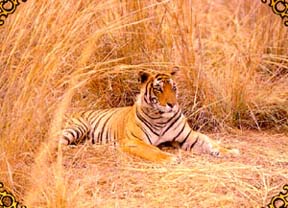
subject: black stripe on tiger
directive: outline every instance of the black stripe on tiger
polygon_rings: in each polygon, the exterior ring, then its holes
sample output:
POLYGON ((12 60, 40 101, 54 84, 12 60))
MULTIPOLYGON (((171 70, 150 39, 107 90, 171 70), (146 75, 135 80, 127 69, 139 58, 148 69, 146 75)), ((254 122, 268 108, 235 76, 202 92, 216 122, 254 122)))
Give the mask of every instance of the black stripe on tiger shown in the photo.
POLYGON ((67 129, 66 131, 72 135, 74 139, 78 139, 79 135, 79 133, 74 129, 67 129), (75 136, 75 134, 76 134, 76 135, 75 136))
POLYGON ((172 142, 176 140, 184 130, 186 126, 186 121, 182 128, 174 138, 173 136, 172 142))
POLYGON ((141 126, 137 123, 136 125, 143 131, 150 144, 152 144, 151 140, 149 136, 143 127, 141 126))
POLYGON ((147 126, 152 133, 158 136, 159 136, 159 133, 155 132, 153 128, 149 122, 144 118, 140 115, 140 114, 136 109, 136 115, 139 120, 144 124, 146 125, 144 126, 147 126))
POLYGON ((100 132, 100 136, 98 132, 97 142, 98 141, 99 143, 99 140, 101 144, 103 139, 103 134, 105 130, 105 128, 108 122, 112 117, 112 115, 114 115, 117 111, 116 109, 114 112, 113 111, 111 115, 109 115, 109 116, 105 122, 104 123, 102 128, 100 132))
POLYGON ((171 77, 165 74, 158 74, 155 76, 155 80, 156 79, 160 81, 163 79, 170 79, 171 77))
POLYGON ((189 137, 192 131, 191 128, 189 132, 182 142, 179 143, 181 147, 183 144, 184 144, 189 137))
POLYGON ((81 133, 79 137, 77 138, 78 140, 80 136, 81 137, 85 136, 88 132, 89 131, 89 127, 83 122, 82 123, 79 119, 80 124, 74 124, 75 128, 76 126, 77 128, 80 132, 81 133))
POLYGON ((148 85, 149 87, 152 81, 150 79, 146 84, 145 89, 144 98, 148 97, 147 96, 148 90, 148 85))
POLYGON ((93 119, 93 124, 91 121, 91 126, 94 126, 92 130, 91 128, 91 134, 92 144, 95 144, 95 138, 94 133, 96 129, 101 121, 101 118, 102 120, 104 116, 105 117, 109 110, 112 110, 110 109, 108 109, 106 110, 102 111, 104 112, 100 112, 103 113, 95 117, 95 119, 93 119), (97 123, 94 123, 95 122, 97 123))
POLYGON ((195 141, 194 141, 190 147, 189 151, 190 150, 195 146, 195 144, 198 142, 199 138, 199 137, 197 137, 195 141))
MULTIPOLYGON (((178 121, 181 117, 182 116, 180 112, 179 114, 173 122, 171 122, 171 124, 166 128, 162 134, 163 135, 178 121)), ((178 114, 174 115, 176 116, 178 114)), ((174 118, 175 118, 175 117, 171 117, 174 118)))
POLYGON ((107 127, 107 129, 105 133, 105 143, 107 144, 109 142, 109 136, 111 137, 110 131, 111 132, 111 127, 107 127), (109 134, 110 134, 110 135, 109 134))
POLYGON ((181 115, 181 111, 179 108, 178 110, 175 114, 175 115, 170 117, 167 121, 157 123, 160 124, 165 124, 169 123, 172 119, 174 119, 176 115, 180 112, 180 117, 181 115))
POLYGON ((163 118, 160 116, 162 115, 156 116, 158 117, 154 117, 148 114, 150 113, 145 111, 147 110, 143 109, 142 110, 143 114, 145 114, 145 116, 146 116, 150 119, 156 119, 154 120, 159 119, 163 118))
POLYGON ((138 139, 141 140, 141 138, 137 137, 132 131, 131 134, 133 137, 138 139))
POLYGON ((153 103, 152 100, 153 97, 151 96, 152 94, 152 86, 149 90, 149 103, 147 104, 152 103, 153 103))
POLYGON ((63 134, 62 140, 63 138, 66 142, 67 140, 67 145, 70 145, 71 144, 69 139, 65 136, 63 134))

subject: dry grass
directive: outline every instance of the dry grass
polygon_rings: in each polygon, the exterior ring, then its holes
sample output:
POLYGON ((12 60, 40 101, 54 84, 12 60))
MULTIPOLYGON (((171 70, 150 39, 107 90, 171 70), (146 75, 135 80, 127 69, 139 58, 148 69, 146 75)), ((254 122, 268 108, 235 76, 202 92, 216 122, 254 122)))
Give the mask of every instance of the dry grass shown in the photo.
POLYGON ((99 1, 31 1, 21 4, 15 13, 9 16, 1 28, 0 39, 0 108, 0 179, 19 199, 31 207, 217 207, 259 207, 268 203, 271 197, 279 192, 284 184, 288 182, 287 164, 288 96, 288 32, 280 18, 272 13, 271 8, 257 0, 249 2, 244 0, 188 1, 183 0, 165 1, 148 0, 144 1, 113 0, 99 1), (193 128, 211 131, 212 136, 233 147, 238 146, 244 154, 237 158, 224 158, 220 159, 170 150, 183 158, 181 165, 157 165, 124 155, 110 146, 92 147, 87 145, 59 150, 53 136, 60 128, 63 114, 90 108, 102 108, 131 105, 139 91, 137 83, 137 72, 144 69, 152 71, 168 70, 172 65, 179 65, 181 70, 177 79, 180 90, 180 103, 193 128), (251 129, 258 130, 258 134, 247 130, 251 129))

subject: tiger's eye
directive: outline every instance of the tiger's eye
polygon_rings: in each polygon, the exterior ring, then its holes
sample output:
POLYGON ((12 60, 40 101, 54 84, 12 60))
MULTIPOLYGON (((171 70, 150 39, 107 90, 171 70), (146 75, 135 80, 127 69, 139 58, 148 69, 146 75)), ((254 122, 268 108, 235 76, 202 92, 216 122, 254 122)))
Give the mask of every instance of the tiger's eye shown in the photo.
POLYGON ((159 89, 154 89, 154 93, 156 94, 160 94, 162 91, 159 89))
POLYGON ((155 87, 154 85, 154 92, 157 93, 161 93, 162 91, 162 89, 160 85, 156 85, 155 87))
POLYGON ((152 99, 151 97, 151 102, 154 104, 158 103, 157 102, 157 98, 153 97, 152 99))

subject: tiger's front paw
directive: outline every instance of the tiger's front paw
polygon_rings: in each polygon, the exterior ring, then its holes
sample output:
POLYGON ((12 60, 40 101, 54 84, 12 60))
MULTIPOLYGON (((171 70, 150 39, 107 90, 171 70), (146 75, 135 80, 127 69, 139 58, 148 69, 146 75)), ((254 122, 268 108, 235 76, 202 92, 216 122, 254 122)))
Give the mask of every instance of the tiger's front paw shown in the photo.
POLYGON ((231 149, 228 150, 230 155, 235 156, 240 156, 240 150, 235 148, 231 149))
POLYGON ((176 164, 180 164, 181 163, 181 159, 178 157, 174 155, 170 158, 169 163, 169 164, 173 164, 172 165, 176 164))
POLYGON ((220 151, 217 149, 213 149, 210 153, 210 155, 215 156, 213 157, 218 157, 223 154, 220 154, 220 151))
POLYGON ((217 148, 212 148, 210 152, 211 155, 215 157, 219 157, 227 155, 232 156, 234 156, 235 157, 240 155, 240 151, 239 150, 234 148, 235 149, 230 149, 222 147, 215 147, 217 148))
POLYGON ((167 153, 165 152, 166 157, 161 160, 160 163, 172 165, 179 164, 181 163, 181 159, 175 155, 173 154, 167 153))

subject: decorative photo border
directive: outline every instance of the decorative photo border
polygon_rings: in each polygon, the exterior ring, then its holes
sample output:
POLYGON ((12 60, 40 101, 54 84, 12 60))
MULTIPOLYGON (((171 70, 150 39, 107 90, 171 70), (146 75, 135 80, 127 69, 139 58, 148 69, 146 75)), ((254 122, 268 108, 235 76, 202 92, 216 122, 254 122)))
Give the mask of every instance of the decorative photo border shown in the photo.
POLYGON ((2 182, 0 182, 0 207, 3 208, 28 208, 25 206, 20 206, 18 200, 17 202, 13 194, 9 192, 7 192, 4 188, 3 190, 4 186, 2 182))
POLYGON ((269 208, 284 208, 288 207, 288 184, 287 184, 283 186, 283 190, 286 190, 286 193, 282 192, 282 191, 277 195, 273 196, 270 202, 267 206, 269 208))
MULTIPOLYGON (((281 17, 282 20, 284 20, 284 25, 288 27, 288 1, 286 0, 270 0, 270 3, 268 4, 272 9, 273 13, 281 17)), ((261 0, 262 3, 267 3, 268 0, 261 0)))
MULTIPOLYGON (((4 25, 5 21, 3 20, 5 19, 10 15, 14 13, 19 5, 20 5, 19 0, 0 0, 0 26, 4 25)), ((28 0, 21 0, 22 2, 26 2, 28 0)))

